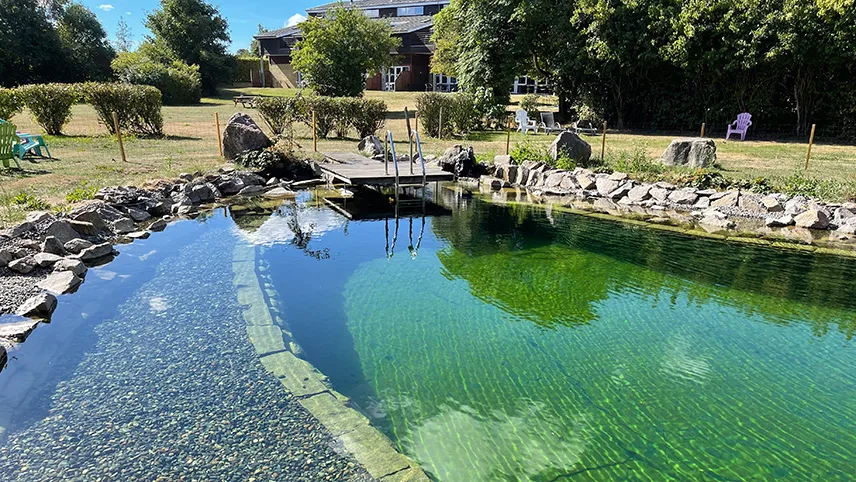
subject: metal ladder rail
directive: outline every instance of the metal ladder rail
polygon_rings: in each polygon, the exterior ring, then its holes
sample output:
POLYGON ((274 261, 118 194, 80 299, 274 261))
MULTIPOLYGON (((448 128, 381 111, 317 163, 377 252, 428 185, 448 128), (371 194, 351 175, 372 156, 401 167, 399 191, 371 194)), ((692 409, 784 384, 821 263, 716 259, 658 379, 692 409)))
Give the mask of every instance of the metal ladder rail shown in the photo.
MULTIPOLYGON (((421 143, 418 135, 415 131, 410 134, 410 141, 411 151, 413 151, 413 145, 415 140, 418 156, 419 156, 422 172, 422 178, 421 183, 405 184, 399 184, 399 187, 405 188, 410 187, 418 189, 421 189, 421 194, 420 199, 407 201, 401 201, 405 204, 422 204, 423 210, 424 211, 426 199, 427 173, 423 154, 421 148, 421 143)), ((411 160, 411 171, 412 173, 413 160, 411 160)))

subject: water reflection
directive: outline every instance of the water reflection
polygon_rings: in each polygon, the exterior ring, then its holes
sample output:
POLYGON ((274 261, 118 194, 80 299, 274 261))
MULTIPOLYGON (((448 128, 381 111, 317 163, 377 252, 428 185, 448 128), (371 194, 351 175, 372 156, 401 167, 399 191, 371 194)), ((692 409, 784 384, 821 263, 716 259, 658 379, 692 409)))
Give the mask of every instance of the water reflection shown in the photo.
POLYGON ((851 339, 856 331, 856 318, 849 314, 856 309, 856 297, 852 296, 856 271, 856 259, 708 240, 567 214, 548 219, 544 209, 525 205, 498 206, 476 201, 466 209, 458 210, 454 217, 436 219, 432 224, 435 234, 449 243, 449 248, 438 254, 449 276, 467 280, 474 295, 502 307, 510 313, 546 327, 589 323, 597 317, 593 308, 612 291, 640 292, 655 296, 673 296, 677 293, 687 293, 700 304, 712 300, 737 307, 749 315, 760 315, 770 321, 781 324, 810 322, 816 335, 826 334, 833 326, 851 339))

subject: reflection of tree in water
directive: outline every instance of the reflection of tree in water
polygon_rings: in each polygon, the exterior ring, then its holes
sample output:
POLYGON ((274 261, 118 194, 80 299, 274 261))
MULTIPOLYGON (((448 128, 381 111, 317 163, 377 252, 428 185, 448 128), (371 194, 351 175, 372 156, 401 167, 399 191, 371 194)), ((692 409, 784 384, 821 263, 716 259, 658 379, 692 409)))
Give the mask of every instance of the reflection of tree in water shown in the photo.
POLYGON ((776 324, 809 323, 818 337, 836 328, 849 339, 856 334, 856 297, 852 296, 856 274, 856 260, 838 257, 702 239, 579 216, 554 214, 555 226, 548 222, 542 209, 521 205, 502 206, 475 201, 467 208, 456 211, 454 216, 434 219, 431 223, 437 236, 448 241, 450 247, 438 254, 449 276, 467 280, 473 294, 514 314, 544 326, 585 323, 595 320, 594 307, 612 291, 628 291, 657 297, 685 295, 698 304, 713 302, 734 307, 747 315, 758 316, 776 324))
MULTIPOLYGON (((268 244, 287 243, 302 251, 308 256, 318 260, 330 258, 329 249, 311 249, 310 245, 316 233, 327 231, 338 226, 330 223, 321 227, 311 218, 328 213, 309 206, 302 205, 294 200, 271 200, 251 199, 240 205, 231 206, 230 214, 236 225, 250 242, 256 244, 268 244)), ((326 222, 322 217, 321 222, 326 222)))
POLYGON ((309 248, 312 238, 313 233, 316 227, 316 223, 310 222, 305 225, 301 225, 300 220, 301 214, 306 208, 299 205, 295 202, 289 202, 282 205, 278 210, 278 214, 284 217, 289 227, 293 233, 291 244, 305 253, 306 255, 318 260, 330 258, 329 249, 313 250, 309 248))

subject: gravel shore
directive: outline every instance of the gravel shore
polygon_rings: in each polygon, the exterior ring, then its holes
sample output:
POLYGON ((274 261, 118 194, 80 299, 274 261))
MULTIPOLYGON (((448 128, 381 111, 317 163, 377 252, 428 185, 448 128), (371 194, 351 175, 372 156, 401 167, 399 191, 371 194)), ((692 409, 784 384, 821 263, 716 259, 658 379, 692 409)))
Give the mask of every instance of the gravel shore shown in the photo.
POLYGON ((158 266, 156 275, 119 307, 115 318, 102 321, 94 329, 98 342, 82 360, 71 378, 60 383, 51 397, 49 415, 23 427, 10 427, 8 439, 0 447, 0 480, 205 480, 368 481, 373 479, 349 456, 345 455, 327 430, 297 403, 290 393, 263 368, 248 339, 230 275, 231 255, 213 256, 209 253, 231 253, 234 239, 214 230, 158 266))

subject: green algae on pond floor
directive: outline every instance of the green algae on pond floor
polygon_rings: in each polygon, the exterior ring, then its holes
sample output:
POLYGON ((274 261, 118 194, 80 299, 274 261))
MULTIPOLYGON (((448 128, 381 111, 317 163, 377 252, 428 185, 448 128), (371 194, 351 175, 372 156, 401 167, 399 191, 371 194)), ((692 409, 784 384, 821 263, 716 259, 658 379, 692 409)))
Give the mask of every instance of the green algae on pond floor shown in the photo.
POLYGON ((351 397, 409 455, 440 481, 507 480, 847 480, 856 470, 856 355, 853 344, 855 260, 711 241, 583 217, 518 206, 513 208, 474 202, 448 217, 432 218, 417 257, 399 254, 388 260, 377 245, 375 255, 365 253, 367 239, 384 240, 384 223, 351 223, 345 233, 330 232, 313 243, 314 249, 330 249, 331 259, 317 261, 276 246, 265 253, 272 266, 289 266, 288 273, 271 272, 291 319, 295 337, 339 389, 351 397), (305 288, 294 279, 312 279, 305 288))

